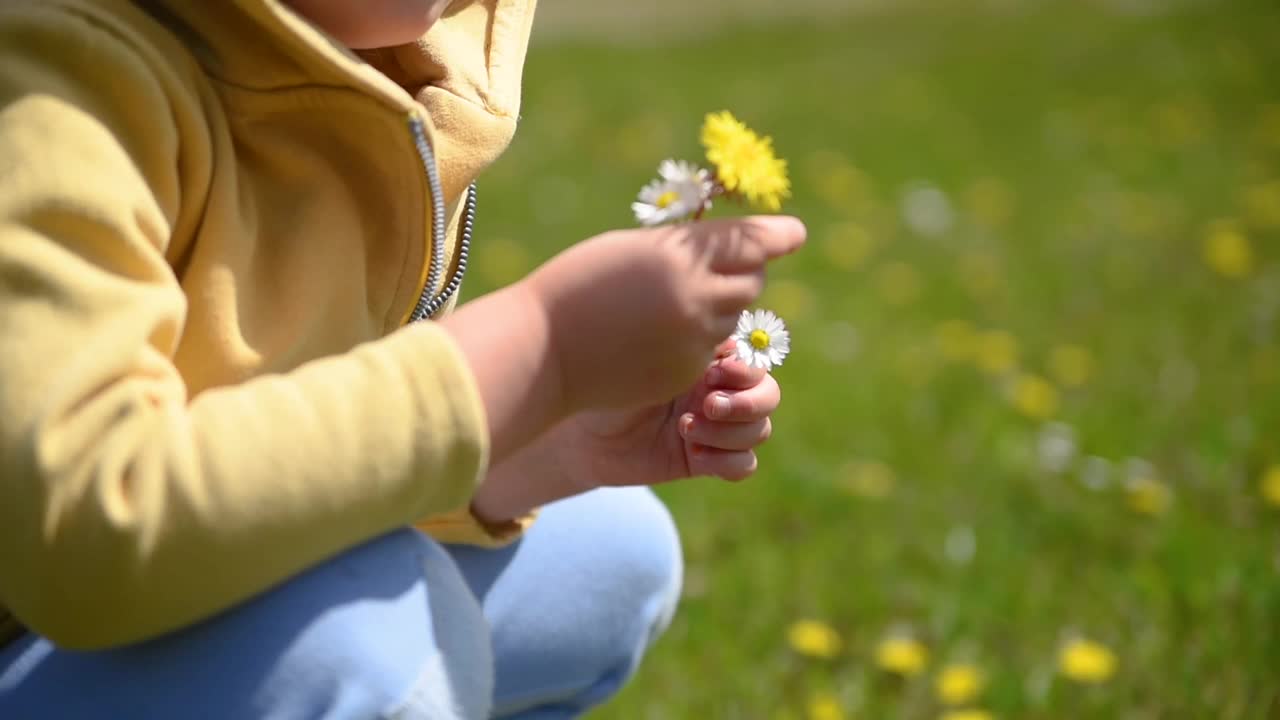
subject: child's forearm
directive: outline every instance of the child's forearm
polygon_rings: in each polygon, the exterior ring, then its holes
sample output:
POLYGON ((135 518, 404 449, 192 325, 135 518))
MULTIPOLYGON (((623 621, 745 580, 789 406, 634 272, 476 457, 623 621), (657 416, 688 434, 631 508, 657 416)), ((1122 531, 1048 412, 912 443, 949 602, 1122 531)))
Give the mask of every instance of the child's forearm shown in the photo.
POLYGON ((467 359, 483 402, 490 435, 490 463, 496 465, 536 437, 567 414, 558 369, 551 346, 551 333, 545 308, 526 283, 521 282, 467 303, 440 323, 450 333, 467 359))

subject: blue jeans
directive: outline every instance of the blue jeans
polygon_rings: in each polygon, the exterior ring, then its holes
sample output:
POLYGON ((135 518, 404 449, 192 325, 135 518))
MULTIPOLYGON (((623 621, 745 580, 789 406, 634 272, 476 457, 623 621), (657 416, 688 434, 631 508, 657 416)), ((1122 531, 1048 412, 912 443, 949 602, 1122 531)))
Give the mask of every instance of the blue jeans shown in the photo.
POLYGON ((549 505, 522 540, 500 551, 440 545, 414 530, 396 531, 345 552, 232 609, 191 627, 137 645, 94 652, 63 651, 31 635, 0 651, 0 718, 208 718, 212 719, 375 718, 570 718, 610 698, 634 672, 642 655, 671 619, 680 590, 681 560, 677 535, 667 510, 648 489, 603 489, 549 505))

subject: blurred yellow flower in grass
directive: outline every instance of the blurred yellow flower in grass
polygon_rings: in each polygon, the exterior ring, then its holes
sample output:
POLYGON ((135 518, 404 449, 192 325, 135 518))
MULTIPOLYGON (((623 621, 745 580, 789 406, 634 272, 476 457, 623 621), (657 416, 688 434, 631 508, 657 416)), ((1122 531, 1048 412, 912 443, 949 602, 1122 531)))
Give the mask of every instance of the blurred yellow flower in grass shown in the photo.
POLYGON ((796 621, 790 625, 787 635, 788 642, 794 651, 804 656, 821 659, 832 659, 838 656, 841 651, 843 644, 839 634, 833 627, 820 621, 807 619, 796 621))
POLYGON ((990 712, 979 709, 964 709, 962 710, 953 710, 945 712, 940 716, 940 720, 994 720, 994 716, 990 712))
POLYGON ((1230 278, 1241 278, 1251 273, 1254 263, 1252 248, 1246 236, 1231 223, 1219 222, 1211 227, 1205 237, 1203 245, 1203 257, 1208 266, 1222 276, 1230 278))
POLYGON ((1087 639, 1080 638, 1069 641, 1061 648, 1058 658, 1059 669, 1063 675, 1076 682, 1087 684, 1098 684, 1106 681, 1114 674, 1117 663, 1114 653, 1104 645, 1087 639))
POLYGON ((1264 107, 1260 113, 1255 128, 1256 143, 1276 149, 1280 149, 1280 103, 1274 103, 1264 107))
POLYGON ((1259 483, 1259 490, 1264 500, 1269 504, 1280 509, 1280 465, 1273 465, 1264 472, 1259 483))
POLYGON ((1071 388, 1083 386, 1087 383, 1093 374, 1094 366, 1093 359, 1089 351, 1084 347, 1066 344, 1056 346, 1051 350, 1048 362, 1049 370, 1055 380, 1062 386, 1071 388))
POLYGON ((971 253, 962 256, 958 262, 957 269, 962 287, 973 296, 979 298, 991 296, 1001 287, 1001 271, 999 263, 992 255, 984 253, 971 253))
POLYGON ((520 244, 503 237, 486 238, 487 246, 493 248, 493 252, 477 254, 475 262, 480 275, 488 282, 496 286, 506 285, 526 274, 535 264, 526 245, 520 244))
POLYGON ((1000 228, 1007 224, 1012 217, 1014 209, 1014 194, 1008 184, 996 177, 985 177, 974 181, 965 192, 964 201, 967 212, 980 224, 989 228, 1000 228))
POLYGON ((935 327, 934 334, 939 350, 944 358, 950 361, 956 362, 968 360, 973 356, 977 345, 977 335, 973 326, 965 320, 953 319, 944 322, 935 327))
POLYGON ((877 647, 875 653, 875 660, 878 667, 885 671, 907 677, 918 675, 924 671, 928 663, 929 655, 928 649, 920 642, 909 637, 891 637, 882 641, 877 647))
POLYGON ((980 695, 985 686, 985 678, 981 670, 972 664, 958 663, 944 667, 935 681, 935 691, 940 701, 948 705, 962 705, 972 702, 980 695))
POLYGON ((882 298, 887 302, 894 305, 906 305, 917 299, 921 292, 922 282, 919 272, 912 266, 904 262, 894 261, 885 264, 879 271, 876 278, 878 290, 882 298))
POLYGON ((875 249, 875 242, 871 233, 856 223, 844 223, 832 227, 826 235, 822 248, 825 257, 837 269, 849 271, 856 270, 862 267, 875 249))
POLYGON ((780 210, 783 199, 790 197, 790 183, 787 173, 787 162, 775 155, 771 137, 760 137, 727 111, 707 114, 701 133, 701 141, 705 148, 708 161, 714 166, 717 178, 727 191, 741 194, 756 208, 774 212, 780 210))
POLYGON ((1199 141, 1203 137, 1208 122, 1207 111, 1199 101, 1191 102, 1169 102, 1159 105, 1153 112, 1154 129, 1158 138, 1167 146, 1177 148, 1184 147, 1199 141))
POLYGON ((809 698, 807 704, 807 720, 844 720, 846 716, 842 705, 837 697, 829 692, 818 692, 809 698))
POLYGON ((1126 489, 1128 506, 1135 512, 1142 514, 1155 516, 1164 514, 1168 509, 1172 500, 1172 493, 1166 484, 1152 478, 1139 476, 1129 482, 1126 489))
POLYGON ((1046 420, 1053 417, 1058 411, 1060 402, 1057 388, 1045 378, 1035 374, 1023 373, 1014 379, 1010 387, 1010 400, 1016 410, 1027 417, 1036 420, 1046 420))
POLYGON ((998 375, 1010 372, 1017 366, 1019 353, 1018 343, 1014 336, 1006 331, 994 330, 982 332, 977 336, 974 361, 979 370, 989 374, 998 375))
POLYGON ((882 461, 852 461, 844 466, 837 477, 836 482, 841 489, 853 495, 873 499, 883 499, 891 493, 896 482, 894 470, 882 461))
POLYGON ((816 305, 816 299, 814 291, 806 284, 790 279, 780 279, 769 282, 761 303, 771 308, 777 315, 786 317, 794 321, 807 318, 811 316, 816 305))
POLYGON ((1252 186, 1244 190, 1241 198, 1244 212, 1246 217, 1254 226, 1266 229, 1273 229, 1280 228, 1280 180, 1273 180, 1262 184, 1252 186))

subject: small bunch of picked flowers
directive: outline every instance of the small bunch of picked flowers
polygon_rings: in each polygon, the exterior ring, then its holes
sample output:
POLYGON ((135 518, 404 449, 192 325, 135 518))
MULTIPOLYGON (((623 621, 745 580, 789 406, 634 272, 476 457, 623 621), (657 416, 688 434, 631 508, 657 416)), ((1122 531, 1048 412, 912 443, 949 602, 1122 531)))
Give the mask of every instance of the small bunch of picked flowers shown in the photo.
MULTIPOLYGON (((707 114, 701 130, 701 142, 706 151, 707 168, 682 160, 666 159, 659 165, 657 178, 642 188, 632 209, 638 222, 645 226, 699 220, 719 196, 744 201, 756 209, 776 213, 791 194, 786 161, 776 156, 770 137, 758 135, 727 111, 707 114)), ((769 370, 782 363, 789 351, 789 334, 782 319, 770 310, 743 310, 732 338, 739 359, 751 366, 769 370)))

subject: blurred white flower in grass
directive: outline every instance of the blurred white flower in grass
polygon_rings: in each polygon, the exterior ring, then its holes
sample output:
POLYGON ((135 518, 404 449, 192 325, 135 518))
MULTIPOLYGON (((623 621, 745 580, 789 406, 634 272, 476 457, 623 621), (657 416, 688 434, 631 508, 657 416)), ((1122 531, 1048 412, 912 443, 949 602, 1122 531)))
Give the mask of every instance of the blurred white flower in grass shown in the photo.
POLYGON ((903 192, 900 205, 900 210, 904 224, 912 231, 920 235, 931 237, 941 236, 949 231, 954 223, 954 212, 951 201, 944 191, 927 182, 918 182, 910 185, 903 192))
POLYGON ((822 334, 822 341, 819 347, 820 352, 831 362, 837 364, 849 361, 857 354, 859 347, 859 334, 853 325, 844 321, 834 321, 827 325, 822 334))
POLYGON ((1077 453, 1076 433, 1073 427, 1065 423, 1059 422, 1049 422, 1042 427, 1037 440, 1037 454, 1040 466, 1044 471, 1055 474, 1060 474, 1066 472, 1074 461, 1077 453))
POLYGON ((1093 491, 1102 491, 1110 485, 1112 480, 1112 464, 1104 458, 1096 456, 1089 456, 1082 461, 1079 472, 1079 478, 1082 485, 1093 491))
POLYGON ((962 525, 951 528, 944 541, 944 553, 947 559, 954 564, 960 566, 968 565, 972 561, 976 551, 976 536, 972 526, 962 525))
POLYGON ((710 172, 687 162, 668 159, 659 165, 659 179, 653 180, 641 190, 637 201, 632 203, 632 209, 638 222, 647 227, 684 219, 710 207, 710 199, 713 187, 710 172))
POLYGON ((1126 484, 1127 501, 1129 506, 1133 511, 1141 514, 1154 516, 1163 514, 1168 510, 1173 498, 1173 494, 1168 485, 1156 479, 1152 476, 1139 476, 1130 479, 1126 484))
POLYGON ((753 311, 744 310, 740 316, 736 329, 733 335, 739 359, 750 366, 762 368, 767 371, 776 366, 781 365, 789 351, 789 334, 783 321, 772 311, 757 309, 753 311))

